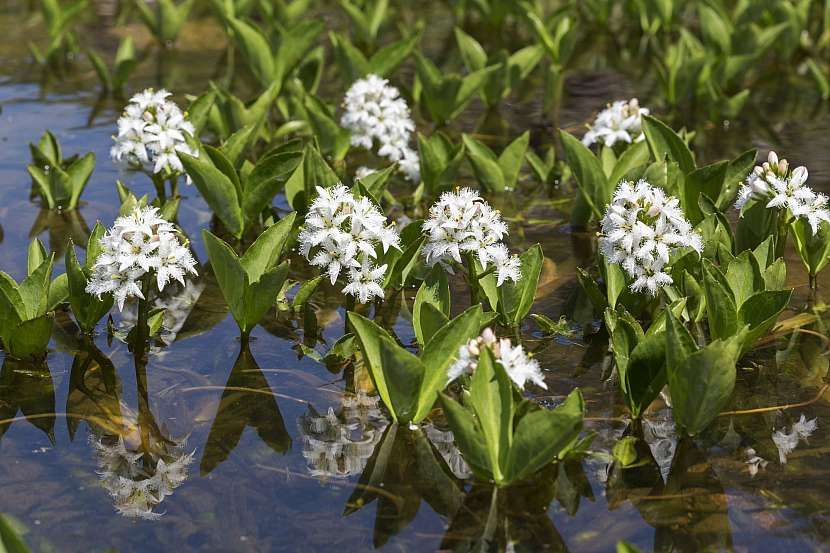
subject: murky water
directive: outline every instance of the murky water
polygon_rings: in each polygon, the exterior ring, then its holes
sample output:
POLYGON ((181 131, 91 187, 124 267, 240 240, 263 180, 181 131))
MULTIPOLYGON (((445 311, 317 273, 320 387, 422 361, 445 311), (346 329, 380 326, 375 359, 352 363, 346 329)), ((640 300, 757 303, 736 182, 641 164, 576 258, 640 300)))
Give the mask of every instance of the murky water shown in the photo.
MULTIPOLYGON (((588 404, 588 427, 598 433, 591 449, 608 452, 623 434, 640 431, 650 445, 650 462, 623 471, 598 458, 551 468, 527 485, 501 491, 473 482, 446 429, 437 426, 414 432, 389 424, 362 369, 328 367, 304 354, 300 344, 322 353, 343 333, 343 310, 334 289, 314 297, 319 331, 304 331, 302 321, 272 310, 244 348, 208 269, 167 301, 172 310, 162 343, 145 352, 133 352, 117 338, 109 342, 104 327, 93 342, 82 340, 67 315, 58 317, 50 354, 43 365, 4 361, 0 377, 0 509, 29 528, 25 539, 38 551, 184 552, 501 550, 509 542, 522 551, 609 551, 623 538, 647 551, 830 551, 829 393, 800 408, 722 417, 703 441, 676 443, 663 408, 650 413, 641 429, 627 429, 616 386, 603 384, 604 337, 593 334, 591 310, 574 277, 576 267, 592 263, 591 235, 567 227, 570 190, 549 191, 527 176, 518 193, 492 199, 511 221, 511 245, 519 249, 540 242, 547 258, 534 312, 574 321, 575 337, 543 340, 530 322, 523 329, 527 345, 538 352, 551 392, 540 401, 556 402, 574 386, 581 386, 588 404), (188 475, 154 509, 157 520, 137 520, 117 513, 110 491, 119 489, 118 471, 147 474, 193 453, 188 475), (790 426, 801 414, 818 419, 818 429, 781 463, 772 430, 790 426), (150 443, 154 454, 138 460, 119 457, 119 435, 126 444, 150 443), (747 447, 769 463, 754 476, 749 473, 747 447)), ((68 237, 81 244, 97 219, 110 224, 119 209, 114 183, 119 177, 140 193, 152 191, 148 179, 118 172, 107 154, 121 102, 100 98, 94 73, 82 63, 60 78, 32 63, 24 44, 40 37, 41 29, 21 4, 12 3, 0 11, 0 267, 19 279, 26 269, 26 245, 36 235, 61 256, 68 237), (47 127, 55 133, 67 154, 93 150, 99 160, 79 211, 59 215, 41 209, 30 197, 28 142, 35 142, 47 127)), ((830 191, 830 117, 825 106, 777 85, 759 89, 740 119, 726 123, 695 118, 697 156, 705 161, 733 157, 749 147, 774 148, 798 164, 807 164, 814 188, 830 191)), ((828 369, 826 339, 804 333, 776 341, 744 361, 732 409, 748 409, 808 401, 816 397, 828 369)), ((201 92, 209 80, 223 78, 226 70, 223 36, 210 20, 190 22, 173 53, 145 48, 146 34, 138 46, 147 53, 129 88, 164 85, 182 96, 201 92)), ((612 71, 598 51, 569 75, 560 123, 576 129, 609 99, 638 95, 645 106, 657 94, 652 77, 612 71)), ((497 122, 474 103, 458 126, 500 141, 512 129, 530 128, 537 148, 552 142, 553 131, 541 113, 541 98, 519 97, 504 104, 497 122)), ((178 218, 203 263, 206 258, 198 231, 211 223, 210 212, 194 190, 186 190, 178 218)), ((408 312, 401 295, 380 315, 406 339, 408 312)), ((794 259, 788 280, 796 287, 794 310, 807 303, 806 278, 794 259)), ((99 46, 112 49, 119 31, 89 28, 99 46)), ((451 24, 430 27, 430 50, 446 43, 451 24)), ((130 324, 130 314, 114 315, 114 328, 122 334, 130 324)), ((343 92, 335 82, 326 86, 333 98, 343 92)), ((300 262, 294 264, 297 276, 311 274, 300 262)), ((665 113, 680 127, 685 115, 665 113)), ((818 294, 830 288, 826 271, 818 294)), ((405 85, 411 73, 404 67, 399 77, 405 85)))

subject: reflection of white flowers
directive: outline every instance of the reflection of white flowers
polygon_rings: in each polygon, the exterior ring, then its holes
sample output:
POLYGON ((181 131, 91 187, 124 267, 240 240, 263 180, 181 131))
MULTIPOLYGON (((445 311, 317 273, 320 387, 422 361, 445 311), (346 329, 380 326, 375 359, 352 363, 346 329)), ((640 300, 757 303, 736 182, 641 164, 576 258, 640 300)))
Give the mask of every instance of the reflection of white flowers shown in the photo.
POLYGON ((777 430, 773 432, 772 439, 778 449, 780 463, 787 464, 787 455, 795 449, 801 440, 807 440, 817 428, 817 418, 808 421, 803 413, 798 421, 793 424, 789 433, 784 430, 777 430))
POLYGON ((768 464, 768 461, 757 455, 756 451, 751 447, 744 450, 747 457, 746 464, 751 477, 756 476, 760 469, 765 469, 768 464))
POLYGON ((496 272, 498 287, 506 280, 517 282, 521 277, 521 269, 519 257, 511 254, 501 240, 509 233, 507 226, 502 219, 499 211, 495 210, 474 191, 467 187, 454 192, 445 192, 430 208, 429 217, 422 226, 428 235, 423 251, 427 263, 432 266, 438 263, 451 271, 451 262, 462 263, 462 255, 470 253, 475 256, 484 270, 493 265, 496 272))
POLYGON ((141 451, 133 451, 126 447, 123 437, 100 436, 90 435, 90 442, 95 450, 98 467, 98 473, 103 485, 109 492, 114 502, 115 509, 122 515, 133 518, 158 519, 163 515, 153 510, 159 504, 187 479, 188 466, 192 463, 195 452, 187 453, 182 452, 184 444, 168 446, 163 454, 152 454, 141 451))
POLYGON ((377 266, 375 262, 381 250, 384 254, 391 247, 399 249, 400 237, 394 225, 388 225, 385 215, 366 197, 356 198, 349 189, 342 185, 329 188, 317 188, 318 197, 313 202, 305 219, 305 225, 298 237, 300 252, 310 260, 311 265, 325 269, 333 285, 343 271, 348 274, 349 283, 342 291, 358 298, 361 303, 366 303, 374 297, 382 298, 385 293, 381 285, 387 269, 386 265, 377 266))
POLYGON ((452 382, 464 374, 471 374, 475 371, 482 348, 489 348, 493 354, 496 362, 502 366, 509 377, 518 387, 524 389, 526 382, 531 381, 542 388, 547 389, 539 363, 525 353, 521 344, 513 346, 510 340, 506 338, 497 339, 491 328, 486 328, 479 337, 473 339, 459 348, 457 359, 448 369, 448 381, 452 382))
POLYGON ((649 115, 649 109, 641 108, 636 98, 628 101, 615 101, 599 113, 582 140, 585 145, 589 146, 595 143, 600 143, 611 148, 617 141, 629 143, 638 142, 644 139, 641 127, 642 115, 649 115))
MULTIPOLYGON (((205 286, 202 281, 187 279, 184 285, 176 283, 166 287, 163 294, 156 295, 152 301, 152 310, 164 310, 159 336, 163 342, 168 345, 174 342, 178 333, 181 329, 198 301, 205 286)), ((122 311, 118 327, 128 332, 137 323, 138 309, 137 304, 127 304, 122 311)))
POLYGON ((314 477, 344 478, 361 474, 389 422, 379 407, 377 397, 371 397, 359 392, 357 395, 344 395, 339 415, 330 407, 325 415, 320 414, 309 405, 309 412, 300 416, 299 424, 303 437, 303 455, 307 462, 309 471, 314 477))
POLYGON ((111 156, 114 161, 125 164, 134 168, 140 168, 167 177, 184 173, 182 164, 178 156, 179 151, 194 156, 199 154, 186 143, 186 136, 195 136, 195 129, 178 106, 167 97, 172 94, 165 90, 147 89, 131 98, 118 122, 118 134, 114 137, 115 143, 111 149, 111 156))
POLYGON ((367 77, 355 81, 346 93, 343 103, 345 111, 341 118, 340 124, 351 132, 351 144, 371 150, 376 141, 379 148, 377 154, 399 164, 399 169, 411 182, 419 182, 420 175, 418 154, 409 145, 410 136, 415 128, 406 102, 400 95, 398 89, 388 84, 387 80, 370 73, 367 77))
POLYGON ((736 209, 742 209, 751 200, 766 200, 766 207, 789 210, 793 217, 807 219, 814 234, 822 221, 830 222, 830 210, 828 210, 828 198, 825 194, 817 193, 805 184, 808 177, 807 167, 801 166, 790 171, 787 159, 779 159, 775 151, 769 151, 768 160, 761 165, 755 167, 740 190, 735 205, 736 209))
POLYGON ((652 186, 643 179, 634 184, 626 181, 620 183, 601 223, 600 250, 610 264, 619 264, 633 281, 629 288, 635 292, 645 291, 654 296, 659 289, 673 282, 671 277, 664 269, 673 253, 682 248, 689 247, 700 253, 702 249, 702 238, 692 228, 679 205, 678 199, 668 195, 660 188, 652 186))
POLYGON ((93 273, 86 287, 86 292, 100 296, 112 293, 121 310, 127 298, 136 297, 144 299, 140 281, 144 275, 154 271, 157 289, 161 292, 172 279, 184 283, 184 276, 189 273, 195 275, 195 260, 189 250, 179 242, 174 226, 159 215, 156 207, 137 208, 131 214, 117 218, 112 228, 107 231, 101 239, 102 250, 93 265, 93 273))

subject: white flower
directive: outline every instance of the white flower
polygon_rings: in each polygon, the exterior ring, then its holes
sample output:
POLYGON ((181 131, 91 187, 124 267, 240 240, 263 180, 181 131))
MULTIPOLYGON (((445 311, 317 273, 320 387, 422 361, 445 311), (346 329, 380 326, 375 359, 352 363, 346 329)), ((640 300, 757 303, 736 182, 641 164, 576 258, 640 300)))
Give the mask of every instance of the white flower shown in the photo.
POLYGON ((420 182, 418 154, 409 145, 410 137, 415 128, 406 102, 400 95, 398 89, 389 85, 387 80, 371 73, 367 77, 355 81, 346 93, 343 103, 345 111, 339 123, 351 132, 351 145, 371 150, 375 144, 379 145, 377 154, 399 164, 399 169, 411 182, 420 182))
POLYGON ((765 469, 768 464, 768 461, 757 455, 755 450, 752 448, 747 448, 745 452, 747 457, 745 464, 748 465, 748 469, 751 476, 753 477, 757 474, 760 469, 765 469))
POLYGON ((472 374, 477 366, 480 353, 483 348, 489 348, 492 352, 496 362, 502 366, 509 377, 519 388, 524 389, 527 382, 531 381, 542 388, 547 389, 539 364, 525 353, 521 344, 513 346, 510 340, 506 338, 497 339, 491 328, 486 328, 479 337, 471 340, 465 345, 460 347, 455 362, 448 368, 448 383, 465 374, 472 374))
POLYGON ((643 179, 634 184, 624 181, 619 184, 601 222, 600 250, 610 264, 619 264, 632 280, 630 289, 635 292, 646 292, 653 296, 664 286, 672 284, 672 277, 664 270, 673 254, 686 246, 700 253, 703 247, 702 238, 693 231, 681 208, 677 199, 666 194, 664 190, 652 186, 643 179))
MULTIPOLYGON (((141 169, 167 177, 183 174, 184 170, 177 153, 182 152, 196 157, 199 153, 187 144, 186 138, 195 136, 195 129, 178 106, 167 98, 171 94, 165 90, 148 89, 133 96, 125 108, 117 123, 118 129, 111 151, 112 160, 135 169, 141 169)), ((187 182, 191 183, 188 175, 187 182)))
POLYGON ((793 423, 790 432, 786 432, 784 429, 774 431, 772 435, 772 439, 778 449, 780 463, 787 464, 787 455, 796 448, 800 440, 807 440, 817 428, 817 418, 808 421, 803 413, 797 422, 793 423))
POLYGON ((349 282, 343 289, 344 293, 355 296, 364 304, 376 296, 382 298, 384 294, 382 284, 388 265, 377 266, 375 261, 380 253, 385 253, 391 248, 400 249, 400 237, 394 225, 389 225, 385 216, 369 198, 356 198, 348 188, 339 184, 329 188, 317 188, 318 195, 310 207, 303 229, 298 236, 299 250, 309 261, 311 265, 324 269, 333 285, 342 274, 347 274, 349 282))
POLYGON ((463 188, 455 192, 444 192, 429 211, 429 218, 423 223, 423 228, 427 233, 427 242, 422 251, 428 265, 432 266, 439 263, 450 271, 452 262, 461 264, 463 261, 462 254, 473 254, 485 270, 492 264, 497 274, 498 287, 506 280, 517 282, 521 277, 521 269, 519 257, 510 254, 506 246, 501 242, 508 232, 507 225, 502 221, 500 213, 469 188, 463 188))
POLYGON ((649 115, 649 110, 645 108, 640 108, 636 98, 628 101, 616 101, 600 112, 581 141, 587 146, 597 143, 601 143, 611 148, 618 141, 629 143, 638 142, 644 139, 641 127, 641 121, 642 115, 649 115))
POLYGON ((184 283, 185 274, 196 274, 196 262, 189 250, 179 242, 174 226, 159 215, 157 207, 136 208, 131 214, 117 218, 112 228, 105 233, 100 242, 102 250, 93 265, 93 273, 86 287, 86 292, 100 296, 111 293, 121 311, 127 298, 134 297, 145 299, 139 281, 148 273, 155 272, 155 282, 160 293, 172 279, 184 283))
POLYGON ((827 207, 828 199, 826 195, 815 192, 805 184, 808 178, 807 167, 801 166, 789 171, 789 165, 786 159, 779 159, 775 151, 770 151, 766 162, 754 168, 739 191, 735 205, 736 209, 742 210, 750 200, 766 201, 766 207, 789 210, 793 217, 807 219, 813 233, 817 232, 822 221, 830 223, 830 211, 827 207))

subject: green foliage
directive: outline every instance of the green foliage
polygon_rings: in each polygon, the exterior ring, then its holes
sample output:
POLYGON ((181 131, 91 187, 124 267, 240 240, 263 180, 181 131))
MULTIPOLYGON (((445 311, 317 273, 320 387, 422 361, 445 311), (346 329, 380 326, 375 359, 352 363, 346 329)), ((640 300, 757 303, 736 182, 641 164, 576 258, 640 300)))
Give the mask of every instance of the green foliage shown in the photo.
MULTIPOLYGON (((429 415, 438 393, 447 386, 447 370, 458 355, 459 348, 479 333, 482 320, 481 306, 477 305, 469 308, 457 317, 447 321, 436 329, 428 325, 433 323, 436 319, 419 319, 419 334, 426 343, 419 348, 420 352, 417 356, 399 345, 389 333, 372 321, 354 312, 348 312, 348 320, 355 333, 364 359, 380 396, 395 421, 402 423, 419 423, 429 415), (425 332, 432 333, 425 337, 425 332)), ((421 305, 430 305, 426 309, 440 310, 429 301, 441 302, 439 298, 421 299, 421 305)), ((440 283, 430 285, 430 289, 441 288, 440 283)), ((432 293, 424 290, 422 297, 432 293)))
POLYGON ((515 188, 521 167, 529 142, 529 132, 525 131, 505 148, 498 157, 489 147, 466 134, 462 135, 463 141, 469 162, 479 183, 483 189, 492 192, 501 192, 515 188))
POLYGON ((545 409, 526 399, 517 400, 513 387, 503 367, 495 361, 489 349, 483 348, 477 368, 472 376, 469 393, 464 395, 463 404, 442 393, 441 402, 459 448, 476 476, 482 479, 495 481, 497 485, 506 485, 529 477, 564 454, 577 439, 582 428, 584 412, 584 402, 578 389, 574 390, 562 404, 553 410, 545 409))
POLYGON ((44 53, 33 43, 29 43, 29 48, 35 58, 39 63, 44 64, 59 61, 57 57, 78 51, 77 44, 78 40, 74 27, 87 9, 88 5, 87 0, 76 0, 64 6, 57 0, 39 0, 39 7, 46 29, 49 42, 44 53))
POLYGON ((31 551, 26 545, 21 536, 22 532, 18 524, 12 519, 4 515, 0 515, 0 550, 3 553, 31 553, 31 551))
POLYGON ((0 270, 0 338, 7 353, 15 358, 22 359, 44 355, 52 332, 53 311, 57 304, 65 300, 67 288, 65 279, 51 281, 53 256, 48 256, 42 244, 35 238, 29 249, 27 276, 19 283, 6 273, 0 270))
POLYGON ((87 50, 87 55, 101 83, 103 89, 119 96, 123 94, 125 85, 138 64, 132 37, 128 35, 123 38, 119 44, 111 71, 107 66, 101 56, 92 49, 87 50))
POLYGON ((247 336, 253 328, 274 304, 287 276, 288 270, 288 262, 280 262, 281 253, 290 235, 296 214, 292 213, 283 219, 266 229, 254 242, 240 258, 227 243, 206 230, 202 233, 209 259, 221 291, 243 336, 247 336))
POLYGON ((32 163, 26 167, 36 187, 37 192, 49 209, 73 210, 77 208, 82 194, 95 167, 95 155, 91 151, 80 158, 76 155, 66 159, 62 158, 62 149, 57 139, 48 129, 41 138, 37 145, 29 143, 29 147, 32 157, 32 163))
POLYGON ((793 235, 796 251, 813 282, 816 276, 826 265, 830 257, 830 224, 822 221, 818 227, 818 231, 814 233, 808 221, 803 218, 797 218, 790 223, 790 231, 793 235))
POLYGON ((418 144, 421 178, 426 192, 431 195, 436 195, 443 191, 449 190, 454 184, 465 153, 464 144, 454 145, 444 133, 438 132, 428 137, 418 133, 418 144))
POLYGON ((178 4, 172 0, 158 0, 152 8, 145 0, 134 0, 134 4, 142 22, 156 39, 164 45, 170 45, 175 42, 196 0, 184 0, 178 4))
POLYGON ((96 223, 89 237, 86 247, 86 260, 82 266, 77 259, 74 245, 71 241, 65 255, 66 274, 68 289, 68 296, 70 308, 79 327, 86 334, 92 333, 98 321, 108 313, 113 304, 113 298, 111 294, 107 294, 100 298, 95 295, 86 292, 86 285, 91 275, 94 263, 101 251, 100 241, 106 231, 100 223, 96 223))

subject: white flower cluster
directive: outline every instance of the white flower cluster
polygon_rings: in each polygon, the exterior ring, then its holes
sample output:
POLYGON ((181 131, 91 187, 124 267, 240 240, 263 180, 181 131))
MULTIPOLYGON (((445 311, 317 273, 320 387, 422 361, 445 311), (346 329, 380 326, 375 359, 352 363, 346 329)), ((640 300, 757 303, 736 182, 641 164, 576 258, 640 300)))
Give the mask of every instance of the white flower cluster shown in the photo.
POLYGON ((773 432, 772 439, 778 449, 780 463, 787 464, 787 455, 795 449, 801 440, 805 440, 811 436, 818 427, 817 418, 808 421, 803 413, 799 420, 793 423, 790 432, 779 430, 773 432))
POLYGON ((343 103, 345 111, 341 118, 340 125, 351 132, 351 145, 371 150, 376 140, 379 147, 377 154, 399 164, 399 170, 411 181, 415 183, 420 182, 419 154, 409 146, 410 137, 415 128, 406 101, 401 97, 397 88, 389 85, 387 80, 371 73, 367 77, 355 81, 346 93, 343 103))
POLYGON ((510 378, 520 388, 524 389, 526 382, 531 381, 542 388, 547 389, 539 364, 525 353, 521 344, 514 347, 509 339, 505 338, 498 339, 490 328, 486 328, 479 337, 471 340, 467 344, 460 347, 457 360, 448 368, 448 382, 452 382, 464 374, 471 374, 475 371, 482 348, 489 348, 492 352, 496 361, 503 367, 510 378))
POLYGON ((775 151, 769 151, 767 162, 755 167, 740 190, 735 205, 736 209, 742 209, 750 199, 767 200, 766 207, 788 209, 794 217, 807 219, 814 233, 818 232, 819 225, 823 221, 830 222, 830 210, 828 210, 828 196, 815 192, 805 184, 808 177, 807 167, 801 166, 789 172, 789 165, 786 159, 779 159, 775 151))
POLYGON ((601 223, 600 250, 610 264, 619 264, 633 281, 629 288, 635 292, 647 291, 650 295, 656 295, 658 289, 674 282, 664 270, 672 254, 680 248, 689 247, 700 253, 702 249, 702 239, 693 229, 679 205, 679 200, 665 193, 662 189, 652 186, 643 179, 635 184, 625 181, 620 183, 601 223))
POLYGON ((159 504, 187 479, 188 466, 192 463, 195 451, 188 454, 178 451, 179 447, 167 457, 167 461, 159 455, 157 459, 150 459, 152 455, 139 451, 134 451, 127 448, 123 438, 119 436, 116 442, 111 437, 106 440, 91 434, 90 441, 96 453, 98 468, 97 472, 104 486, 109 492, 114 502, 115 509, 121 514, 128 517, 155 520, 163 515, 153 510, 159 504), (150 463, 142 462, 143 458, 150 460, 150 463))
POLYGON ((518 281, 521 277, 521 264, 518 256, 511 255, 506 245, 501 242, 508 232, 507 226, 501 218, 499 211, 495 210, 474 191, 466 187, 455 192, 444 192, 429 211, 429 217, 422 227, 428 234, 427 242, 422 251, 429 266, 439 263, 451 272, 451 262, 462 263, 462 254, 471 253, 476 256, 483 269, 487 269, 490 265, 494 265, 497 276, 497 285, 501 286, 505 280, 518 281))
POLYGON ((360 303, 366 303, 374 297, 383 298, 384 294, 382 284, 388 265, 376 266, 379 247, 384 254, 390 247, 399 249, 400 237, 393 224, 388 226, 386 216, 366 197, 356 198, 349 189, 341 184, 330 188, 317 187, 318 196, 313 202, 305 219, 305 225, 298 237, 301 252, 313 266, 324 268, 334 285, 342 271, 348 271, 348 283, 343 289, 343 293, 357 297, 360 303))
MULTIPOLYGON (((118 134, 114 138, 115 143, 111 149, 111 157, 115 162, 125 164, 133 168, 138 168, 167 177, 184 173, 184 169, 177 153, 182 152, 196 157, 199 153, 186 143, 186 135, 195 136, 195 129, 178 106, 166 98, 172 94, 165 90, 148 89, 131 97, 118 121, 118 134)), ((187 182, 191 183, 188 175, 187 182)))
POLYGON ((127 298, 134 297, 145 299, 141 287, 141 278, 153 271, 158 290, 162 291, 171 280, 176 280, 183 284, 185 274, 196 274, 196 262, 188 248, 180 243, 173 225, 158 214, 158 209, 153 207, 137 208, 131 214, 117 218, 112 228, 107 231, 101 239, 102 250, 93 265, 93 273, 86 287, 87 292, 99 296, 112 293, 121 311, 127 298))
POLYGON ((749 447, 744 451, 747 458, 745 462, 744 462, 747 466, 748 471, 751 477, 756 476, 759 471, 766 468, 768 464, 767 460, 759 456, 754 448, 749 447))
POLYGON ((582 140, 583 144, 589 146, 595 143, 601 143, 611 148, 618 141, 629 143, 642 141, 644 137, 641 126, 642 115, 649 115, 649 109, 641 108, 636 98, 628 101, 615 101, 599 113, 582 140))

